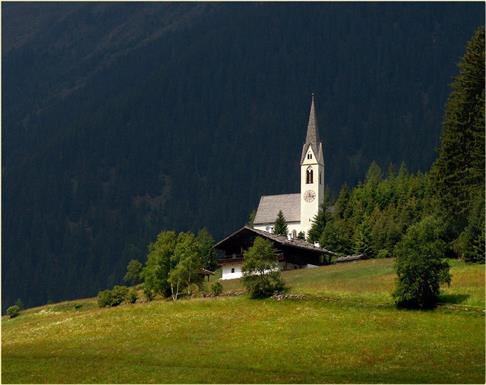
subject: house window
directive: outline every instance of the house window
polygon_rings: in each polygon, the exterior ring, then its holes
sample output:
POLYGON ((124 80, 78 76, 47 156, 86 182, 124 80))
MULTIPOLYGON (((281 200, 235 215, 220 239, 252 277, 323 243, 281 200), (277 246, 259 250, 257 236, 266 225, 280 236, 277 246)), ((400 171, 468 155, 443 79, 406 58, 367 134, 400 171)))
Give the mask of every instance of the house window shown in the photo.
POLYGON ((311 167, 308 167, 306 171, 306 184, 312 184, 313 182, 313 171, 311 167))
POLYGON ((312 159, 312 155, 310 152, 307 156, 307 159, 312 159))
POLYGON ((231 268, 231 273, 234 273, 235 272, 235 268, 231 268))

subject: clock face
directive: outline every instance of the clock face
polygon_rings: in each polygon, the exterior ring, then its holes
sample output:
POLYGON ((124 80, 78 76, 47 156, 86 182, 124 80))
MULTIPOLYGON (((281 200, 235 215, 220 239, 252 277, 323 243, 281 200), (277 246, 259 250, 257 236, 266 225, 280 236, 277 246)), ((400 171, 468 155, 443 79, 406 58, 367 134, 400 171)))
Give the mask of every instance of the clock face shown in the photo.
POLYGON ((310 190, 307 190, 304 194, 304 200, 307 202, 312 202, 315 198, 316 195, 314 191, 310 190))

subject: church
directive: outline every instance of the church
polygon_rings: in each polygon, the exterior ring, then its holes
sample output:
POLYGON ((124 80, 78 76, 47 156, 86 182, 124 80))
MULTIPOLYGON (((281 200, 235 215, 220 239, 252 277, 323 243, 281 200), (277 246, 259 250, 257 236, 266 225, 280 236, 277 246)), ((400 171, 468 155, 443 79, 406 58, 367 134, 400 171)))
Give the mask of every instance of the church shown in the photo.
POLYGON ((222 279, 234 279, 242 276, 242 264, 244 251, 251 247, 255 238, 259 236, 272 242, 279 253, 279 265, 281 269, 289 269, 316 266, 326 263, 328 257, 335 253, 298 238, 299 233, 303 233, 306 237, 312 225, 312 221, 317 214, 321 205, 324 201, 324 164, 323 147, 319 135, 314 96, 312 96, 306 136, 302 149, 300 163, 300 193, 269 195, 261 197, 254 220, 253 227, 245 226, 231 234, 216 244, 215 248, 224 252, 224 257, 219 261, 223 268, 222 279), (275 221, 280 210, 282 211, 288 225, 288 236, 274 235, 273 230, 275 221))
POLYGON ((324 170, 323 147, 319 137, 314 95, 312 95, 312 98, 308 122, 306 139, 302 149, 300 164, 300 193, 272 195, 262 196, 260 200, 254 221, 254 228, 260 230, 272 232, 274 223, 281 209, 287 222, 289 232, 293 238, 297 238, 298 232, 303 232, 306 236, 312 225, 312 221, 317 214, 320 206, 324 200, 324 170))

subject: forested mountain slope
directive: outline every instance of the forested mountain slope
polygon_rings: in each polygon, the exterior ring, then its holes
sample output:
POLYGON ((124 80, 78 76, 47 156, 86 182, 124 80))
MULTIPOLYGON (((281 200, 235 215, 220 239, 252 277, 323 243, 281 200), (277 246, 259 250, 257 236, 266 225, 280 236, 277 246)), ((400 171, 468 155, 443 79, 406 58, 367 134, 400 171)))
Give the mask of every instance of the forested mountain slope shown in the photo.
POLYGON ((263 4, 73 3, 58 4, 2 3, 3 134, 2 149, 2 236, 3 302, 6 306, 19 297, 28 305, 59 299, 89 295, 120 280, 129 258, 145 259, 147 244, 160 229, 195 230, 205 225, 217 238, 243 224, 262 194, 298 192, 298 164, 311 95, 315 91, 326 164, 326 182, 335 193, 343 182, 353 184, 362 177, 372 159, 383 165, 405 161, 411 170, 428 169, 434 160, 449 83, 465 44, 477 26, 484 23, 484 4, 461 3, 433 4, 263 4))

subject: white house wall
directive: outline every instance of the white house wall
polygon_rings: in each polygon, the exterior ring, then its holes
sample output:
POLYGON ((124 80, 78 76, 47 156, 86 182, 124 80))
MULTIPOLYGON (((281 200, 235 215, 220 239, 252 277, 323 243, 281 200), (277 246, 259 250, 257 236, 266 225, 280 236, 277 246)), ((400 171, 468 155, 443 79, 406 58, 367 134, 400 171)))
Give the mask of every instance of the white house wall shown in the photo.
MULTIPOLYGON (((234 263, 225 263, 222 268, 222 275, 221 280, 237 279, 242 277, 242 262, 236 262, 234 263), (232 273, 232 269, 235 271, 232 273)), ((302 268, 318 267, 313 265, 298 265, 290 263, 283 262, 279 262, 279 270, 283 271, 286 270, 292 270, 302 268)))
POLYGON ((233 279, 241 278, 242 276, 242 263, 240 262, 235 262, 233 263, 225 263, 222 267, 222 280, 233 279), (234 269, 234 272, 232 272, 232 269, 234 269))

